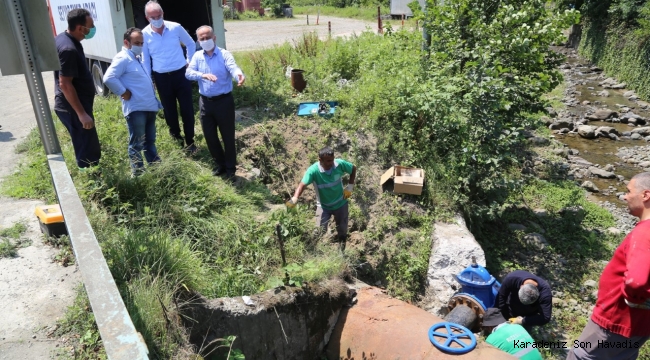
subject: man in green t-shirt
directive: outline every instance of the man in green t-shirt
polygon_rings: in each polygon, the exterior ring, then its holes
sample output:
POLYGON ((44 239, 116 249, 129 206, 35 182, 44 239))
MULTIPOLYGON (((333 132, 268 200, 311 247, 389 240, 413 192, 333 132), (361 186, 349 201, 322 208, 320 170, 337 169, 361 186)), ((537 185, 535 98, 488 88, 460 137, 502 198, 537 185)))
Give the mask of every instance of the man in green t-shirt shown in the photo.
POLYGON ((337 230, 338 241, 344 243, 347 237, 348 219, 348 203, 347 199, 351 196, 355 182, 356 172, 356 166, 349 162, 341 159, 335 159, 333 150, 328 147, 326 147, 319 151, 319 161, 313 164, 307 169, 292 198, 286 202, 286 207, 293 208, 297 203, 298 199, 306 186, 313 183, 316 191, 317 203, 316 220, 316 224, 325 230, 331 216, 334 216, 337 230), (344 174, 350 174, 348 184, 344 189, 342 179, 344 174))
POLYGON ((498 308, 488 308, 483 319, 483 330, 486 337, 486 342, 518 358, 525 360, 542 360, 542 356, 537 348, 533 339, 523 326, 518 324, 508 323, 503 316, 498 308))

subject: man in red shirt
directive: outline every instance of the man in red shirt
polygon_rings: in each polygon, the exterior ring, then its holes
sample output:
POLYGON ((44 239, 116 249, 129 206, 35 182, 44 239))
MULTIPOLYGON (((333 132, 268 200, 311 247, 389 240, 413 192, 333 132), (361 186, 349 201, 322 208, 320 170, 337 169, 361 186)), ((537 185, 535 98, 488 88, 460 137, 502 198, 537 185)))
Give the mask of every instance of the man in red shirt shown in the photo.
POLYGON ((627 186, 628 191, 625 197, 630 215, 640 217, 640 221, 617 248, 611 260, 602 272, 599 285, 598 298, 592 315, 579 338, 573 342, 567 360, 581 359, 586 360, 605 359, 609 360, 626 359, 637 359, 640 347, 650 338, 650 172, 644 172, 633 177, 627 186))

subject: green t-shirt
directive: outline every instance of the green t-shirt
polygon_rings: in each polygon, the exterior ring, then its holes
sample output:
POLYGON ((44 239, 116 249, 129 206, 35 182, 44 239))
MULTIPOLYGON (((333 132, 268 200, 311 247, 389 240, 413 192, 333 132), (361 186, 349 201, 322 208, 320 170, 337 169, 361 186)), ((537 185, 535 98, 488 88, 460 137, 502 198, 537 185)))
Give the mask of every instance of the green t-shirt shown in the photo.
POLYGON ((486 342, 506 352, 523 360, 541 360, 543 359, 537 347, 542 345, 537 344, 522 325, 505 323, 496 328, 487 338, 486 342))
POLYGON ((346 204, 347 200, 343 198, 343 191, 342 176, 346 173, 351 175, 353 168, 353 164, 341 159, 334 159, 334 165, 329 173, 325 172, 318 162, 314 163, 308 168, 303 177, 302 182, 306 185, 313 183, 316 189, 317 197, 317 206, 321 206, 324 210, 335 210, 346 204))

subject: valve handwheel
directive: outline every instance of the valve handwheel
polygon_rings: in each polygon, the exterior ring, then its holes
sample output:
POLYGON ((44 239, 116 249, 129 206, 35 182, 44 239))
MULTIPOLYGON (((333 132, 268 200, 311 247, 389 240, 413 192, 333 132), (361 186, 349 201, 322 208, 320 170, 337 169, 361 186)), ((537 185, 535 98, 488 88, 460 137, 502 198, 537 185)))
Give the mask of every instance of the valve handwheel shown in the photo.
POLYGON ((474 349, 477 343, 475 335, 470 330, 463 326, 458 324, 447 322, 442 322, 433 325, 428 331, 429 339, 434 346, 443 351, 454 354, 464 354, 474 349), (451 346, 455 344, 458 346, 451 346))

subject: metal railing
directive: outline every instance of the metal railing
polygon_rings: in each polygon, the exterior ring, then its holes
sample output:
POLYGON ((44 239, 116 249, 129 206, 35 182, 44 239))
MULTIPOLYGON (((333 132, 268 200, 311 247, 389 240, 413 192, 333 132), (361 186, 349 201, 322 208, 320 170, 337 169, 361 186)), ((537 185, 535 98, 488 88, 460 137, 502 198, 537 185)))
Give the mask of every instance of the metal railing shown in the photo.
MULTIPOLYGON (((42 78, 37 51, 32 45, 30 33, 31 24, 37 22, 50 24, 49 19, 35 19, 29 7, 46 6, 45 0, 4 0, 2 6, 12 28, 16 49, 2 49, 8 52, 15 51, 19 54, 29 91, 41 138, 46 152, 53 183, 84 284, 108 358, 112 360, 125 360, 148 359, 148 350, 142 338, 135 328, 119 292, 94 233, 63 158, 51 114, 42 78)), ((0 36, 12 36, 12 34, 0 34, 0 36)), ((50 51, 56 51, 53 45, 50 51)))

